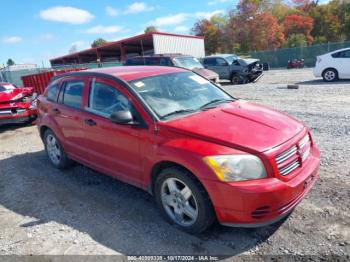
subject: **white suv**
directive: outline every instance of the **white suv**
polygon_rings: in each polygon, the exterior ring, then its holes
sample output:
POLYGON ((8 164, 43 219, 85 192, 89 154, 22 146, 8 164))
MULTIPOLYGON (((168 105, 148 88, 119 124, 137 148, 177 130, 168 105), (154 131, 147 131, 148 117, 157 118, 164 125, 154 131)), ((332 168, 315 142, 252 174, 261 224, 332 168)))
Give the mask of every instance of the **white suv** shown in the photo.
POLYGON ((345 48, 347 49, 342 49, 331 52, 317 57, 317 61, 314 70, 314 74, 317 78, 322 76, 324 81, 329 82, 335 81, 339 79, 350 78, 350 48, 345 48))

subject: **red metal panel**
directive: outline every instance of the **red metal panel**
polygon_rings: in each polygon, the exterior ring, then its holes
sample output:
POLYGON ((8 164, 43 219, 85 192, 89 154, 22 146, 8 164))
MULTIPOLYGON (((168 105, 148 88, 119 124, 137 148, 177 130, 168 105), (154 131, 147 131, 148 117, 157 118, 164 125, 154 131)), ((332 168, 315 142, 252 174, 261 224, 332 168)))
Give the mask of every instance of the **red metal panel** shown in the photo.
POLYGON ((29 87, 33 87, 35 92, 39 94, 42 94, 53 76, 58 75, 65 73, 77 71, 84 70, 83 68, 74 68, 74 69, 54 70, 39 73, 30 75, 22 76, 21 78, 24 86, 29 87))

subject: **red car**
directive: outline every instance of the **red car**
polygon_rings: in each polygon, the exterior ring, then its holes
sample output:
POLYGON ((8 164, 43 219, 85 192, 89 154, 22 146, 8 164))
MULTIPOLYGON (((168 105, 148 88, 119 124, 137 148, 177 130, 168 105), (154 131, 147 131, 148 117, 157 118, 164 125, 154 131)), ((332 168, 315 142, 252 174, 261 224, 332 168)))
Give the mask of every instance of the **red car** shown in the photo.
POLYGON ((162 213, 169 221, 187 232, 198 233, 208 228, 216 218, 223 225, 250 227, 266 225, 287 216, 309 191, 316 181, 320 155, 308 128, 298 121, 282 113, 231 96, 214 84, 188 70, 174 67, 128 66, 90 70, 61 75, 54 78, 38 101, 38 128, 50 161, 57 168, 67 168, 73 160, 113 177, 141 188, 153 194, 162 213))
POLYGON ((33 89, 25 87, 24 88, 20 88, 10 83, 0 82, 0 124, 25 123, 31 122, 36 119, 37 114, 35 97, 33 94, 33 89))

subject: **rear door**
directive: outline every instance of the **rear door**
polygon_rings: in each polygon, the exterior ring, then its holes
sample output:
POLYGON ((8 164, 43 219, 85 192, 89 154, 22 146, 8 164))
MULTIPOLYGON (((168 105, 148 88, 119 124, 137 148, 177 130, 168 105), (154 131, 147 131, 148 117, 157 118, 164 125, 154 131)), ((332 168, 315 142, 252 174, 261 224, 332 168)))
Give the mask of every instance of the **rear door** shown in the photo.
POLYGON ((337 70, 338 70, 339 76, 341 78, 349 78, 350 76, 350 49, 342 51, 341 51, 332 55, 332 56, 334 60, 334 64, 337 70))

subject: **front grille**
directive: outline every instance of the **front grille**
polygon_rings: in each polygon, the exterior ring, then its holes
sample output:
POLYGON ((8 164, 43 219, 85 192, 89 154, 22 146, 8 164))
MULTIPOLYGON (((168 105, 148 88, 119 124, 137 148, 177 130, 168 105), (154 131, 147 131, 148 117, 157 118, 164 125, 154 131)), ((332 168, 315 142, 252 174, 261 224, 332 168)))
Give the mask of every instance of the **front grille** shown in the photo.
POLYGON ((302 163, 306 160, 310 153, 311 146, 311 142, 309 134, 308 134, 302 138, 299 142, 280 154, 275 157, 276 164, 277 164, 280 175, 285 176, 289 174, 293 171, 302 166, 302 163))

